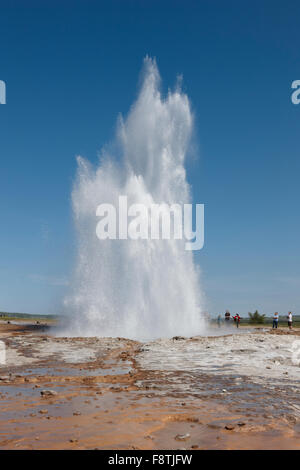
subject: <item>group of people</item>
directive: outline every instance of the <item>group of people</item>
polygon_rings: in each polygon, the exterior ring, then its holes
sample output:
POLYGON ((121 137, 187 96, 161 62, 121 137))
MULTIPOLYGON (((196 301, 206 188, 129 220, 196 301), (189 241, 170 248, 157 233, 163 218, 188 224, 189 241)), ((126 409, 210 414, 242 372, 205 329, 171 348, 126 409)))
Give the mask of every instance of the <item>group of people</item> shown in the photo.
MULTIPOLYGON (((273 318, 273 324, 272 328, 275 329, 279 328, 278 327, 279 316, 278 312, 275 312, 273 318)), ((292 312, 288 312, 287 321, 288 319, 288 326, 291 331, 292 327, 292 312)))
MULTIPOLYGON (((230 323, 231 317, 235 323, 237 328, 239 327, 240 321, 242 317, 237 313, 233 316, 232 316, 228 310, 227 310, 225 314, 225 325, 229 327, 230 323)), ((220 328, 222 320, 221 315, 220 314, 217 318, 218 325, 220 328)))
MULTIPOLYGON (((230 325, 230 321, 232 318, 235 323, 237 328, 239 328, 240 321, 242 317, 237 313, 233 316, 232 316, 228 310, 225 313, 225 325, 228 326, 230 325)), ((275 312, 273 316, 273 323, 272 328, 277 330, 278 326, 279 316, 278 312, 275 312)), ((292 312, 288 312, 287 321, 288 319, 288 326, 291 331, 292 327, 292 312)), ((221 326, 221 322, 222 320, 221 315, 218 315, 217 320, 219 328, 221 326)))
POLYGON ((225 314, 225 324, 228 325, 230 324, 230 319, 232 318, 235 323, 237 328, 239 328, 239 326, 241 318, 239 314, 237 313, 233 316, 232 317, 229 311, 226 311, 225 314))

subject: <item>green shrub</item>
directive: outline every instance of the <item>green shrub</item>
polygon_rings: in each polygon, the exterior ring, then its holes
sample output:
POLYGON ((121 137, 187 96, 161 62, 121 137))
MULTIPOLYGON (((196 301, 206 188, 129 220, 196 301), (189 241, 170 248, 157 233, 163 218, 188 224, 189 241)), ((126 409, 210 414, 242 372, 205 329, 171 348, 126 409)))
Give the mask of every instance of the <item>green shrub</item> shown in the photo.
POLYGON ((250 320, 251 323, 263 324, 265 321, 265 314, 259 314, 259 312, 257 310, 253 313, 250 312, 248 313, 250 320))

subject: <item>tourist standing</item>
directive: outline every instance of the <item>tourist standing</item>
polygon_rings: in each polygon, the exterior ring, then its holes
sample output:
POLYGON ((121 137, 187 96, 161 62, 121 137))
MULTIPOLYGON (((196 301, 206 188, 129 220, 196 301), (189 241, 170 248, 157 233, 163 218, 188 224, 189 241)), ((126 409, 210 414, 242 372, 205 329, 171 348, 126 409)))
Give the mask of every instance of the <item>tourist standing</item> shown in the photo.
POLYGON ((225 325, 228 326, 230 325, 230 320, 231 316, 229 311, 227 310, 225 314, 225 325))
POLYGON ((236 315, 233 317, 235 322, 236 322, 236 327, 239 328, 240 319, 242 318, 240 316, 237 312, 236 315))
POLYGON ((292 312, 288 312, 288 318, 287 316, 288 320, 288 326, 291 331, 292 329, 292 312))
POLYGON ((278 328, 278 324, 279 316, 278 312, 275 312, 273 318, 273 327, 271 328, 276 329, 278 328))

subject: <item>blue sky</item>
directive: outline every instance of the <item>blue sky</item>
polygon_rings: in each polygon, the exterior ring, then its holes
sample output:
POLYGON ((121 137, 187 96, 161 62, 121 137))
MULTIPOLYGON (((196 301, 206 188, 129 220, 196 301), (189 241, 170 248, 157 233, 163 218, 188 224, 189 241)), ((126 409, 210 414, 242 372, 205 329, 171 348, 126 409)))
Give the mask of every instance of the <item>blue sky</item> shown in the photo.
POLYGON ((197 152, 189 157, 187 163, 188 178, 193 190, 194 202, 204 203, 206 208, 206 239, 204 249, 195 255, 201 267, 208 310, 214 313, 228 309, 244 313, 258 309, 266 313, 291 310, 299 313, 300 296, 299 213, 299 153, 300 107, 291 103, 291 82, 300 78, 300 3, 295 1, 154 1, 123 0, 97 1, 0 1, 0 77, 7 85, 7 105, 0 105, 0 310, 40 313, 57 313, 60 309, 74 255, 74 239, 70 203, 70 194, 76 167, 75 156, 80 154, 95 162, 100 148, 113 138, 118 113, 126 114, 136 95, 139 76, 145 54, 156 57, 165 90, 174 85, 178 74, 183 74, 183 89, 190 97, 195 116, 197 152))

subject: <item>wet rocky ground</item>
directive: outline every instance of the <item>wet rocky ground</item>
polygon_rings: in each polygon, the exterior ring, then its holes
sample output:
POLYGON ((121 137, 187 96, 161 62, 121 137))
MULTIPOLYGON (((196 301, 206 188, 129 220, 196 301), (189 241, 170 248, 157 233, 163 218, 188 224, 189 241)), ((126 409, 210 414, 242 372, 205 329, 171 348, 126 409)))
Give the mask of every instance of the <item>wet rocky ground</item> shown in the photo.
POLYGON ((0 324, 0 339, 6 346, 6 363, 0 366, 0 449, 300 449, 300 369, 299 365, 300 337, 297 331, 258 329, 235 331, 216 331, 205 337, 163 339, 146 342, 141 342, 120 338, 68 338, 56 336, 56 330, 45 325, 13 324, 0 324))

